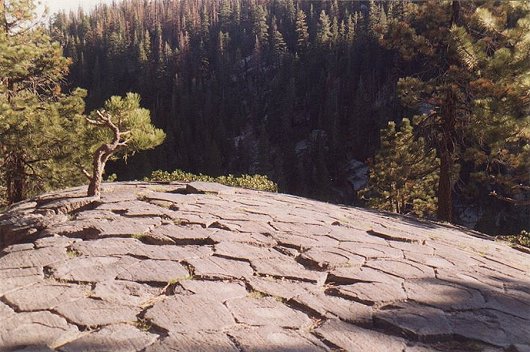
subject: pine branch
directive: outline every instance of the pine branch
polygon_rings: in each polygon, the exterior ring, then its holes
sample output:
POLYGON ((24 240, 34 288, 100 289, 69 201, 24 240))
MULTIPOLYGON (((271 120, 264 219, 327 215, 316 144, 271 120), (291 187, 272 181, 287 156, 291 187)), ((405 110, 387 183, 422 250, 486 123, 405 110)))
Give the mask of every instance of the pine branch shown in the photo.
POLYGON ((76 165, 77 168, 91 181, 93 179, 91 174, 85 169, 81 166, 80 165, 76 165))
POLYGON ((502 201, 503 201, 507 202, 516 206, 529 206, 530 204, 530 200, 519 200, 512 198, 503 196, 498 194, 494 191, 491 191, 489 195, 494 197, 502 201))
POLYGON ((99 126, 101 126, 105 124, 102 122, 97 121, 89 118, 90 117, 85 117, 85 120, 91 124, 99 126))

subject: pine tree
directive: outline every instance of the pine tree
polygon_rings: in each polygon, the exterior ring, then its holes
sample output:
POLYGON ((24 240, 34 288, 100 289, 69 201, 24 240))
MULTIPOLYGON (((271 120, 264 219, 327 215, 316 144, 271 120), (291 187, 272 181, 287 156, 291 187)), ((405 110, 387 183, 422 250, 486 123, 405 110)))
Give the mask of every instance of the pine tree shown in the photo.
MULTIPOLYGON (((369 4, 370 5, 369 20, 370 35, 376 38, 381 38, 382 33, 386 32, 388 28, 387 13, 386 15, 385 9, 381 3, 377 4, 374 0, 371 0, 369 4)), ((393 3, 390 1, 389 6, 393 3)))
POLYGON ((350 48, 353 45, 355 37, 356 27, 357 17, 353 15, 349 15, 346 24, 346 42, 350 48))
POLYGON ((50 189, 59 183, 63 185, 74 184, 79 181, 69 161, 77 151, 68 145, 68 139, 80 120, 80 115, 84 109, 84 91, 78 90, 70 94, 62 93, 60 86, 68 71, 69 60, 62 56, 62 52, 58 43, 53 42, 42 27, 33 25, 35 7, 31 0, 11 1, 7 7, 2 0, 0 7, 0 172, 8 203, 16 202, 35 192, 50 189))
MULTIPOLYGON (((508 17, 499 16, 499 9, 493 6, 477 8, 474 16, 475 30, 482 30, 486 35, 475 43, 464 31, 455 29, 455 41, 461 50, 459 54, 463 64, 480 67, 482 73, 470 83, 473 95, 479 98, 473 100, 472 109, 473 113, 472 122, 466 126, 466 148, 462 159, 474 165, 474 171, 471 176, 474 183, 470 188, 477 189, 505 202, 518 206, 530 206, 530 180, 528 176, 528 165, 530 158, 530 81, 530 39, 528 35, 530 28, 530 6, 522 4, 513 4, 512 13, 507 11, 508 17), (517 18, 516 26, 509 24, 517 18)), ((474 194, 475 199, 480 198, 480 194, 474 194)))
POLYGON ((285 11, 287 20, 292 24, 295 19, 296 13, 296 9, 293 0, 283 0, 285 1, 284 6, 285 11))
POLYGON ((403 214, 413 214, 417 216, 430 216, 436 213, 436 187, 438 180, 438 174, 439 162, 434 151, 427 151, 425 140, 421 137, 415 138, 412 124, 409 119, 404 118, 398 131, 394 122, 389 122, 387 127, 381 131, 381 147, 379 151, 370 163, 370 170, 368 186, 360 193, 368 201, 368 205, 375 208, 403 214))
MULTIPOLYGON (((518 184, 527 185, 524 176, 524 114, 508 111, 503 118, 500 108, 508 105, 525 107, 510 94, 502 104, 502 92, 516 92, 520 88, 506 87, 505 80, 518 80, 524 63, 511 57, 523 53, 517 21, 523 17, 514 10, 507 11, 488 0, 459 3, 465 11, 460 19, 463 32, 457 28, 448 33, 452 5, 444 0, 430 3, 431 7, 412 0, 374 1, 374 12, 365 11, 368 2, 314 1, 309 2, 285 0, 265 1, 151 0, 146 7, 143 1, 130 1, 110 7, 101 7, 89 13, 58 17, 57 28, 52 29, 53 36, 64 45, 65 54, 77 61, 71 68, 68 85, 88 87, 90 95, 87 103, 91 109, 102 105, 106 97, 131 90, 140 92, 145 106, 168 133, 168 140, 151 161, 154 168, 187 167, 196 172, 204 172, 209 144, 202 141, 214 137, 219 151, 223 156, 220 172, 246 172, 255 158, 250 150, 252 135, 242 145, 240 162, 226 154, 228 141, 243 139, 248 133, 248 125, 258 125, 267 117, 266 136, 277 159, 272 164, 286 164, 285 169, 274 173, 281 179, 296 174, 300 183, 286 181, 284 191, 313 195, 313 164, 305 160, 299 148, 317 126, 323 126, 329 137, 329 148, 322 148, 320 170, 326 166, 336 185, 345 189, 348 175, 342 171, 349 158, 363 159, 375 152, 378 127, 389 118, 396 121, 404 111, 396 106, 393 86, 397 71, 427 81, 438 75, 453 83, 475 89, 487 82, 470 84, 467 77, 457 72, 471 72, 470 78, 479 72, 493 82, 500 81, 499 94, 487 97, 480 93, 481 102, 463 98, 457 105, 477 112, 466 116, 459 115, 457 133, 450 135, 457 148, 452 154, 451 183, 458 177, 458 166, 466 160, 453 193, 461 200, 461 192, 475 189, 489 204, 505 205, 490 198, 489 193, 521 202, 526 196, 518 184), (136 69, 139 74, 124 75, 120 59, 116 58, 114 68, 105 59, 111 33, 118 33, 126 48, 120 55, 135 58, 143 33, 147 62, 136 69), (332 31, 334 18, 338 19, 340 44, 331 54, 332 44, 321 46, 318 39, 319 15, 323 9, 327 13, 332 31), (275 66, 272 43, 273 16, 277 18, 277 28, 288 46, 281 66, 275 66), (223 28, 218 18, 222 7, 231 9, 229 28, 223 28), (487 69, 482 58, 474 56, 484 50, 499 63, 487 69), (493 12, 493 19, 480 19, 473 12, 478 5, 493 12), (110 87, 106 82, 116 67, 120 72, 118 85, 110 87), (219 32, 230 33, 230 42, 219 52, 219 32), (298 162, 285 162, 287 152, 296 145, 298 162), (518 47, 505 46, 509 53, 495 52, 502 45, 503 36, 518 47), (218 138, 218 121, 224 121, 227 139, 218 138), (297 25, 291 14, 293 1, 296 5, 295 17, 308 15, 297 25), (416 32, 409 32, 395 23, 408 23, 416 32), (464 32, 471 32, 472 47, 465 43, 464 32), (289 60, 289 50, 296 51, 301 60, 289 60), (382 50, 374 39, 395 50, 382 50), (491 122, 467 124, 476 115, 478 120, 491 122), (382 32, 369 34, 373 23, 382 32), (479 44, 483 49, 474 47, 480 37, 486 39, 479 44), (513 32, 506 32, 504 16, 513 32), (440 31, 440 41, 430 40, 440 31), (399 61, 399 57, 413 59, 409 62, 399 61), (296 44, 301 37, 304 50, 296 44), (377 26, 386 21, 388 29, 377 26), (462 71, 459 67, 476 67, 462 71), (168 47, 177 52, 169 55, 168 47), (447 70, 451 65, 458 70, 447 70), (521 182, 509 184, 518 178, 521 182)), ((418 113, 435 112, 420 127, 428 146, 438 149, 442 129, 440 109, 445 103, 436 100, 420 83, 417 90, 411 80, 403 80, 399 87, 405 103, 407 89, 416 94, 409 95, 410 101, 420 107, 418 113)), ((150 163, 133 159, 128 162, 137 169, 128 173, 122 163, 112 165, 121 178, 139 178, 150 163)), ((344 192, 341 202, 351 202, 350 193, 344 192)), ((327 189, 322 192, 331 198, 333 190, 327 189)), ((510 6, 522 6, 522 2, 511 1, 510 6)))
POLYGON ((219 16, 219 21, 224 29, 226 30, 230 25, 232 10, 229 1, 222 1, 219 16))
POLYGON ((229 44, 230 38, 229 33, 223 33, 221 30, 218 35, 218 51, 221 57, 223 57, 225 53, 225 49, 226 49, 228 42, 229 44))
POLYGON ((257 140, 256 151, 256 155, 255 168, 253 171, 258 174, 266 175, 270 175, 274 170, 271 161, 271 147, 267 130, 263 122, 259 129, 259 136, 257 140))
POLYGON ((303 10, 299 9, 296 16, 296 24, 297 44, 296 48, 298 53, 300 54, 304 53, 308 46, 309 38, 308 27, 306 21, 306 16, 303 10))
POLYGON ((323 9, 320 14, 318 26, 318 43, 322 46, 327 47, 331 44, 332 38, 331 25, 329 17, 323 9))
MULTIPOLYGON (((483 145, 484 139, 479 137, 481 133, 500 121, 500 116, 511 116, 506 123, 517 116, 516 110, 528 105, 523 102, 529 91, 528 77, 530 69, 528 32, 530 28, 530 8, 528 3, 485 1, 480 3, 455 1, 428 1, 402 4, 401 17, 388 19, 388 30, 381 29, 381 43, 387 47, 396 49, 404 60, 412 60, 423 68, 423 74, 401 79, 398 88, 403 103, 419 110, 428 111, 428 116, 423 125, 430 132, 429 141, 436 149, 441 161, 438 191, 438 216, 441 220, 452 221, 453 186, 462 158, 460 150, 472 148, 473 143, 488 156, 494 145, 483 145), (505 64, 508 75, 500 73, 505 64)), ((490 137, 501 143, 506 136, 498 132, 506 128, 492 128, 490 137)), ((522 130, 518 136, 528 135, 522 130)), ((523 112, 519 111, 519 115, 529 116, 523 112)))
POLYGON ((331 26, 331 40, 333 44, 336 44, 338 42, 339 38, 339 26, 337 17, 333 17, 332 23, 331 26))
POLYGON ((254 22, 253 26, 254 34, 258 39, 262 46, 267 42, 268 38, 268 31, 269 27, 267 23, 267 15, 265 9, 260 5, 256 5, 254 12, 254 22))
POLYGON ((140 66, 141 64, 142 70, 146 66, 150 58, 151 54, 151 43, 150 36, 148 31, 146 31, 142 33, 142 39, 139 41, 137 49, 138 51, 138 59, 140 66))
POLYGON ((124 158, 138 151, 154 148, 162 143, 166 134, 161 130, 154 127, 151 123, 149 110, 140 107, 140 98, 138 94, 128 93, 125 98, 114 96, 107 100, 103 109, 96 110, 86 117, 88 124, 85 134, 90 135, 96 134, 99 140, 88 149, 93 150, 92 167, 91 174, 81 165, 85 175, 90 181, 87 196, 99 196, 104 171, 107 161, 112 158, 119 157, 124 158), (93 128, 98 129, 93 132, 93 128))
POLYGON ((319 137, 315 142, 315 144, 313 147, 311 164, 312 164, 311 182, 312 184, 312 196, 318 199, 325 199, 328 192, 332 185, 332 181, 327 163, 326 152, 325 154, 326 147, 324 139, 319 137))
POLYGON ((277 62, 279 61, 287 51, 287 46, 285 42, 284 38, 282 34, 278 29, 277 22, 274 16, 272 20, 271 31, 271 48, 273 52, 273 56, 277 62))

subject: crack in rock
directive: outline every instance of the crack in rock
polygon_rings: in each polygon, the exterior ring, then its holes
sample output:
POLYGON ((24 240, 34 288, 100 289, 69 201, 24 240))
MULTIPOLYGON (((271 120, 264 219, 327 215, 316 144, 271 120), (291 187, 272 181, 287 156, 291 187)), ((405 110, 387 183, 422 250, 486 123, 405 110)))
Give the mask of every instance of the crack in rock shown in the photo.
POLYGON ((432 350, 524 350, 528 344, 528 325, 530 321, 530 298, 527 255, 496 242, 470 236, 458 229, 427 223, 411 223, 408 219, 277 194, 267 194, 196 182, 186 189, 184 184, 129 183, 104 184, 101 199, 84 207, 76 201, 85 189, 79 188, 49 195, 10 207, 0 218, 0 344, 18 345, 38 339, 43 351, 75 351, 99 344, 105 350, 138 350, 152 352, 175 349, 238 352, 250 350, 327 351, 331 350, 424 352, 432 350))

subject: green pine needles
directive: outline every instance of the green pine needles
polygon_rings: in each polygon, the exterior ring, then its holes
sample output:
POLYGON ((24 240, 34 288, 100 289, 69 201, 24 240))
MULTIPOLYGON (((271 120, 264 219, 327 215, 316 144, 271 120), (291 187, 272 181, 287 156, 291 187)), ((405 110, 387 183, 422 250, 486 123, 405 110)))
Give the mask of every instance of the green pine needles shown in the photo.
POLYGON ((412 214, 422 217, 431 216, 436 213, 437 203, 436 190, 439 177, 439 161, 434 150, 427 150, 423 137, 415 137, 413 126, 409 119, 404 118, 398 130, 394 122, 389 122, 387 127, 381 131, 381 149, 370 162, 371 167, 368 186, 361 192, 361 196, 367 200, 368 205, 377 209, 390 211, 402 214, 412 214))
POLYGON ((90 181, 88 195, 98 195, 106 162, 113 158, 126 156, 140 150, 149 149, 162 143, 165 137, 164 132, 154 127, 151 123, 149 110, 140 107, 140 96, 129 92, 125 97, 111 97, 105 104, 104 109, 97 110, 88 115, 84 115, 86 90, 76 89, 71 92, 62 92, 62 86, 68 74, 70 59, 64 57, 60 45, 49 36, 43 26, 35 26, 35 4, 30 0, 0 2, 0 206, 17 202, 43 191, 81 184, 83 180, 82 169, 90 181), (93 168, 91 173, 84 169, 93 168))
POLYGON ((129 155, 141 150, 151 149, 161 144, 166 136, 164 132, 152 125, 149 110, 140 107, 140 95, 133 93, 127 93, 125 97, 114 96, 105 102, 104 109, 94 111, 89 116, 85 117, 88 129, 81 135, 91 135, 95 132, 96 142, 92 147, 87 149, 93 150, 92 167, 92 174, 82 169, 90 182, 88 189, 88 196, 99 196, 104 171, 107 161, 117 157, 125 158, 129 155), (91 131, 95 127, 96 131, 91 131))
POLYGON ((52 40, 43 27, 35 25, 35 5, 29 0, 5 2, 0 1, 0 189, 0 203, 12 203, 20 201, 33 194, 55 188, 76 184, 80 179, 71 160, 77 157, 80 151, 75 142, 78 138, 71 133, 81 121, 80 117, 84 109, 84 91, 78 89, 69 94, 62 91, 61 86, 66 77, 70 61, 63 56, 61 46, 52 40))

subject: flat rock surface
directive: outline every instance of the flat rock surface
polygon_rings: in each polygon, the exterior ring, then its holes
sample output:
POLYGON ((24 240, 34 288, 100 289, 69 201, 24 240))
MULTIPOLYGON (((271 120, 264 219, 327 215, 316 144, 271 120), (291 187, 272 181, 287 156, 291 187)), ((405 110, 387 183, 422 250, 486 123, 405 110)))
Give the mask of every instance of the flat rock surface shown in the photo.
POLYGON ((455 227, 354 208, 334 205, 281 194, 257 192, 202 182, 158 184, 132 182, 105 184, 101 198, 84 198, 85 186, 48 194, 12 206, 0 215, 0 351, 268 351, 393 351, 416 352, 439 351, 530 351, 530 255, 476 233, 455 227))

